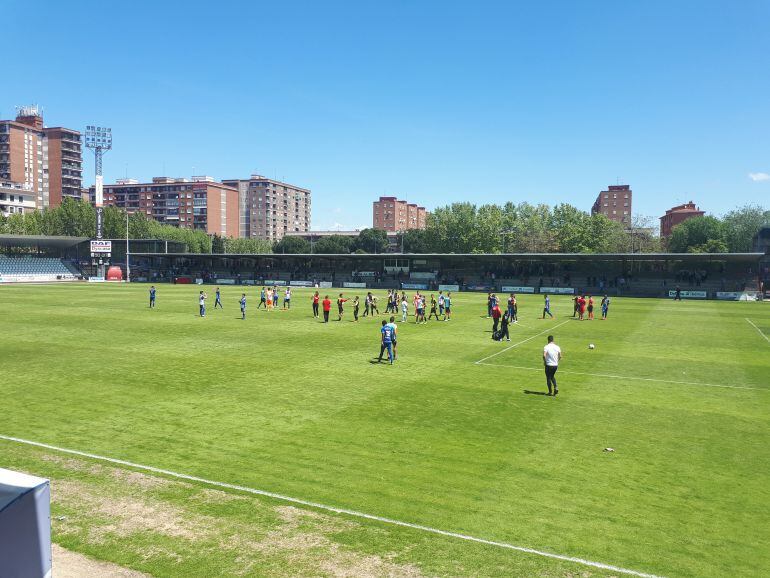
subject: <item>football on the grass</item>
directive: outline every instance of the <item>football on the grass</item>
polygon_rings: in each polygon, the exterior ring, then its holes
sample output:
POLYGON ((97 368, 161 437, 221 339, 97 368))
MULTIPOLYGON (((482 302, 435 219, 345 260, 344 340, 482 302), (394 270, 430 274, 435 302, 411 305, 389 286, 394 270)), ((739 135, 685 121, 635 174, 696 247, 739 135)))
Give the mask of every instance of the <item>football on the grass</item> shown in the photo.
POLYGON ((592 343, 591 342, 588 346, 589 349, 594 349, 595 347, 596 346, 592 343))

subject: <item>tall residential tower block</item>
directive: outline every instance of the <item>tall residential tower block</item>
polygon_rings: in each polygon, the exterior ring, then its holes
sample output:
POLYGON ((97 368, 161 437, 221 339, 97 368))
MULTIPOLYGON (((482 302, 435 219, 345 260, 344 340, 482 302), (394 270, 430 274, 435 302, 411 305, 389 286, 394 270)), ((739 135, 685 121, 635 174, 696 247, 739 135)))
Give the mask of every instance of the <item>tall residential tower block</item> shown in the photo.
POLYGON ((82 149, 80 132, 62 127, 44 127, 42 114, 37 106, 17 107, 17 115, 15 120, 0 120, 0 181, 19 184, 31 193, 34 198, 36 208, 42 209, 59 206, 65 197, 81 200, 82 172, 82 149))

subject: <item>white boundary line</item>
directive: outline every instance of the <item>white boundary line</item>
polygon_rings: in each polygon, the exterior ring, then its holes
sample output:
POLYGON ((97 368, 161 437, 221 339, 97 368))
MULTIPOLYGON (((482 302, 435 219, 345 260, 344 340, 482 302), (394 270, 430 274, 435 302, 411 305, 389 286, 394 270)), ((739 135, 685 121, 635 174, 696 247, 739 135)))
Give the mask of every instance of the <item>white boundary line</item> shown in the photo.
POLYGON ((496 352, 473 363, 478 364, 482 364, 483 362, 507 351, 531 340, 538 336, 551 331, 565 324, 570 322, 569 319, 565 321, 542 331, 532 336, 496 352))
POLYGON ((150 466, 51 445, 0 434, 0 439, 115 464, 176 478, 267 497, 291 503, 349 516, 422 531, 439 535, 540 556, 574 563, 642 578, 661 578, 660 576, 584 559, 547 552, 503 542, 499 542, 411 523, 342 508, 335 507, 271 492, 224 482, 220 482, 150 466))
POLYGON ((770 343, 770 337, 769 337, 762 332, 749 318, 744 318, 749 324, 753 326, 762 337, 769 343, 770 343))
MULTIPOLYGON (((714 384, 697 382, 681 381, 627 376, 581 372, 580 371, 560 370, 559 374, 568 374, 589 376, 613 379, 623 379, 685 385, 725 388, 766 391, 770 391, 769 389, 765 388, 746 386, 738 386, 719 384, 714 384)), ((475 362, 478 365, 482 365, 494 367, 502 367, 533 371, 542 371, 542 368, 536 368, 524 366, 519 366, 495 363, 495 364, 475 362)))

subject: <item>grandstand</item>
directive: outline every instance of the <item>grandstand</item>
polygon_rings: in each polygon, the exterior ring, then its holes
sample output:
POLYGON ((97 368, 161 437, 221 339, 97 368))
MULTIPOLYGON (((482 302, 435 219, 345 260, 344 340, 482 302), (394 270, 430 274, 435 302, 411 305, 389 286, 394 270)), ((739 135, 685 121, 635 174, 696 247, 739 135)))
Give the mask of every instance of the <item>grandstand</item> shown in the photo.
POLYGON ((6 235, 0 235, 0 245, 6 254, 0 256, 0 283, 71 281, 81 278, 81 274, 72 258, 77 250, 77 246, 88 240, 80 237, 69 237, 6 235))
POLYGON ((0 282, 39 282, 63 280, 73 280, 79 277, 79 273, 73 268, 64 263, 61 259, 46 257, 34 257, 30 256, 12 257, 0 256, 0 282))
POLYGON ((292 284, 300 286, 394 288, 438 290, 441 285, 455 290, 500 291, 526 293, 583 293, 647 297, 665 297, 678 286, 691 297, 714 298, 719 294, 758 290, 762 253, 706 254, 666 254, 662 253, 608 254, 392 254, 382 255, 360 254, 270 254, 256 255, 165 253, 132 253, 132 270, 138 279, 151 281, 204 282, 224 284, 292 284))

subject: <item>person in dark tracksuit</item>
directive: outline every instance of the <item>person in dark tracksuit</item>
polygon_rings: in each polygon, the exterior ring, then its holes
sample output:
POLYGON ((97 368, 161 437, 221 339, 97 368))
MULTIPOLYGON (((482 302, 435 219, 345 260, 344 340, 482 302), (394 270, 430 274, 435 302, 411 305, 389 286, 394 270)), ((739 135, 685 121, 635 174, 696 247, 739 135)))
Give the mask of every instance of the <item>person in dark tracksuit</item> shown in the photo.
POLYGON ((509 325, 511 321, 511 313, 507 312, 502 316, 499 335, 499 339, 501 342, 504 338, 506 341, 510 341, 509 330, 509 325))

